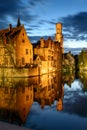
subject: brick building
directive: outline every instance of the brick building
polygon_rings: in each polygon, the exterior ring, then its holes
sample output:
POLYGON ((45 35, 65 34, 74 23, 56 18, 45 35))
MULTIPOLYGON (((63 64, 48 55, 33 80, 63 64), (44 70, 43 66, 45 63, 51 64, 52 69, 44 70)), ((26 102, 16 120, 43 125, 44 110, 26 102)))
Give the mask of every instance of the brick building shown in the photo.
POLYGON ((5 59, 3 60, 4 61, 0 60, 0 65, 11 66, 13 63, 14 65, 20 67, 18 66, 22 67, 33 63, 33 50, 32 45, 27 35, 26 31, 24 27, 25 26, 20 24, 20 20, 18 17, 18 22, 16 27, 13 28, 11 24, 10 24, 8 28, 3 30, 0 30, 0 50, 4 51, 3 52, 0 59, 5 59), (10 59, 12 60, 9 60, 10 59))
MULTIPOLYGON (((51 37, 47 37, 49 38, 46 40, 43 38, 42 38, 38 41, 36 45, 34 45, 34 54, 44 57, 45 61, 46 64, 47 62, 47 73, 58 70, 60 70, 62 66, 62 61, 63 47, 63 40, 62 29, 62 25, 61 23, 57 23, 56 26, 56 30, 55 41, 52 40, 51 37)), ((44 68, 44 66, 41 67, 44 68)))

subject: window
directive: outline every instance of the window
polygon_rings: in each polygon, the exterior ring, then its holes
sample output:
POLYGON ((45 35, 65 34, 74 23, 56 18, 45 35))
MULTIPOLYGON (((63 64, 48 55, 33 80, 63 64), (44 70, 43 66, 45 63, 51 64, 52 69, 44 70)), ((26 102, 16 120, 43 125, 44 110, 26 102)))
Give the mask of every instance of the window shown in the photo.
POLYGON ((26 54, 28 54, 28 49, 26 49, 26 54))
POLYGON ((7 54, 8 52, 7 48, 6 50, 5 48, 4 53, 7 54))
POLYGON ((8 87, 5 87, 5 89, 4 93, 7 94, 8 94, 8 87))
POLYGON ((4 65, 8 65, 8 58, 5 57, 4 60, 4 65))
POLYGON ((25 89, 26 88, 22 87, 22 93, 25 93, 25 89))
POLYGON ((26 101, 30 100, 29 99, 29 95, 26 96, 26 101))
POLYGON ((48 56, 48 60, 50 60, 50 56, 48 56))
POLYGON ((25 60, 22 56, 22 65, 26 64, 25 63, 25 60))
POLYGON ((22 43, 25 43, 25 41, 26 40, 22 39, 22 43))

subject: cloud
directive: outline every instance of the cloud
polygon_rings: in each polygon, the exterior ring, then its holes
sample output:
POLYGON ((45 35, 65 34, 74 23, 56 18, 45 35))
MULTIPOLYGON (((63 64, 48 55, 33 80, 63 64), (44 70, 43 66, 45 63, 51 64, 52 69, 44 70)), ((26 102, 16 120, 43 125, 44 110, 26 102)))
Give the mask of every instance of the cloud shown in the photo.
POLYGON ((36 25, 37 21, 36 23, 34 22, 38 20, 40 16, 39 16, 40 14, 39 13, 37 14, 35 11, 36 7, 42 5, 42 6, 48 1, 46 0, 25 0, 27 1, 21 0, 9 0, 7 3, 7 0, 0 0, 0 18, 1 16, 0 23, 0 29, 7 28, 8 24, 12 23, 14 26, 17 24, 17 19, 19 14, 21 21, 21 23, 25 25, 26 27, 32 24, 33 23, 35 23, 36 25))
POLYGON ((63 30, 65 38, 66 40, 68 36, 68 39, 85 40, 87 39, 87 12, 80 12, 78 13, 73 15, 69 15, 65 17, 60 18, 60 20, 63 24, 63 30))
POLYGON ((32 7, 37 5, 38 3, 42 4, 46 1, 44 0, 28 0, 29 5, 32 6, 32 7))
POLYGON ((0 26, 1 24, 0 28, 2 28, 0 29, 7 28, 7 26, 9 23, 13 23, 11 24, 16 25, 17 19, 19 14, 21 21, 21 23, 23 24, 32 23, 30 22, 35 22, 35 20, 37 20, 39 16, 39 14, 37 14, 33 11, 35 6, 38 6, 36 5, 44 3, 44 0, 25 0, 27 1, 19 0, 7 0, 9 1, 5 0, 0 0, 0 26))
POLYGON ((64 109, 64 111, 71 114, 75 114, 81 117, 87 117, 87 103, 86 105, 87 99, 86 97, 87 95, 86 95, 80 90, 78 89, 74 91, 69 90, 71 91, 65 91, 65 94, 66 96, 63 101, 64 109), (70 95, 72 92, 72 96, 70 99, 70 95))
POLYGON ((82 49, 82 48, 77 47, 79 48, 71 48, 67 46, 67 47, 64 48, 64 53, 68 53, 70 50, 71 54, 76 55, 80 53, 82 49))
MULTIPOLYGON (((38 36, 40 35, 36 36, 29 36, 29 38, 32 44, 33 43, 37 43, 37 41, 39 41, 41 37, 42 39, 42 37, 46 40, 47 40, 49 36, 48 35, 38 36)), ((52 39, 55 37, 51 36, 52 39)))

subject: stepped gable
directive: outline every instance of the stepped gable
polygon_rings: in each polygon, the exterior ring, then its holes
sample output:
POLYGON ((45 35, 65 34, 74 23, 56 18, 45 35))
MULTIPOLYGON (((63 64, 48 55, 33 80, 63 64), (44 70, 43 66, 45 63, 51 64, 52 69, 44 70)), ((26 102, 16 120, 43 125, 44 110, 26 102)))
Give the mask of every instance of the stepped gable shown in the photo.
POLYGON ((49 48, 48 47, 50 42, 51 45, 54 43, 50 36, 49 36, 47 40, 45 42, 45 47, 49 48))

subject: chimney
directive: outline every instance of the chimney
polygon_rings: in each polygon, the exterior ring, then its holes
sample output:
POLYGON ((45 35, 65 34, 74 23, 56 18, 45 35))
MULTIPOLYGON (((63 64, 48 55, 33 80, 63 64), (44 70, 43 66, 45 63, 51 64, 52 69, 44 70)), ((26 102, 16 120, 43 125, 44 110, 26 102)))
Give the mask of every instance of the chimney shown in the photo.
POLYGON ((12 24, 9 24, 9 30, 10 32, 12 28, 12 24))

